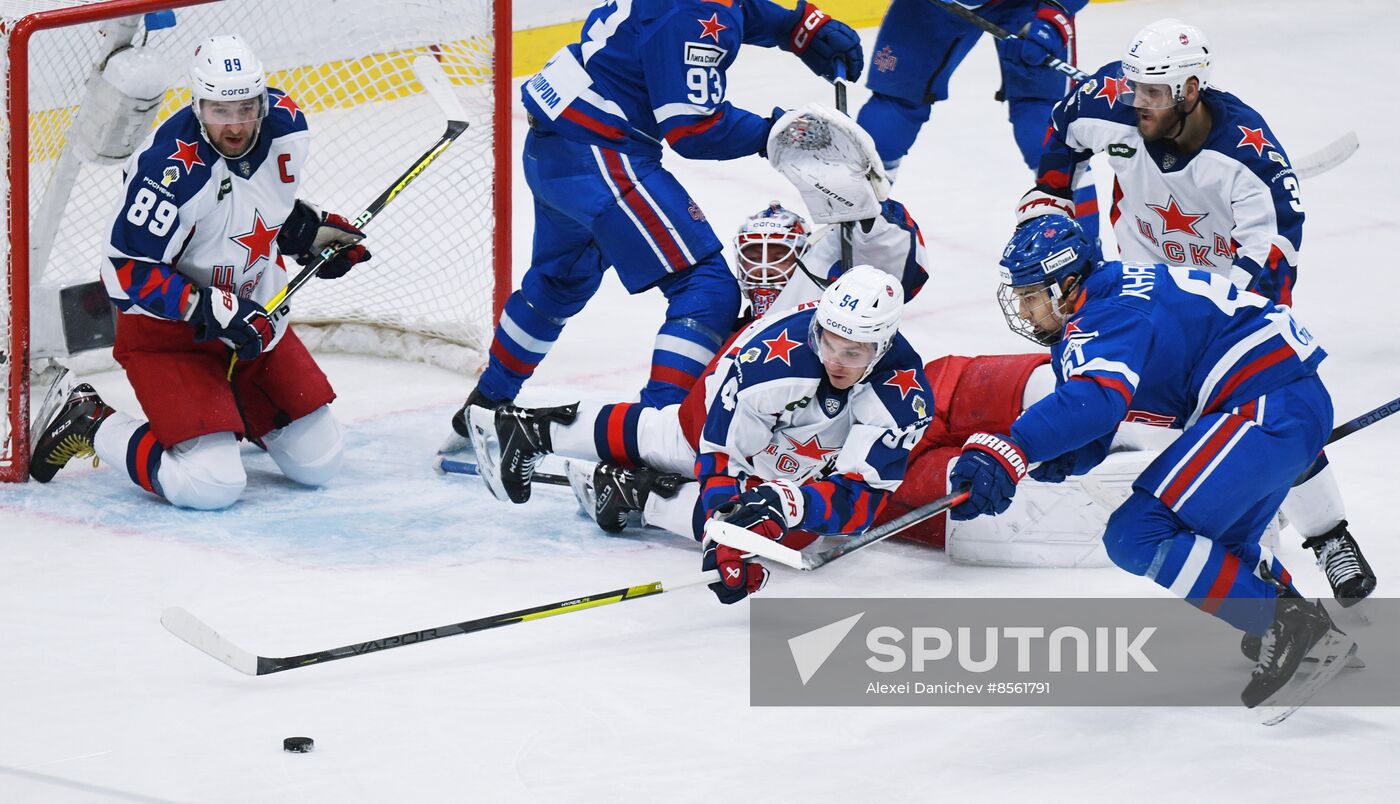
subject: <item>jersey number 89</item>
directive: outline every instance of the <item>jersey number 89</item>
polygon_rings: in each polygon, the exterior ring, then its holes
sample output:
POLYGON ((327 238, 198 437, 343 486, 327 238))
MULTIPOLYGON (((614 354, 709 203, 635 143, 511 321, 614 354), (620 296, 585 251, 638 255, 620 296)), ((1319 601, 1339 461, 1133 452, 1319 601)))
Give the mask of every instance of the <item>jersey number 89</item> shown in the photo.
POLYGON ((144 187, 139 189, 126 213, 126 220, 136 226, 146 226, 154 237, 162 237, 168 233, 176 220, 178 212, 177 206, 166 200, 158 199, 153 191, 144 187))

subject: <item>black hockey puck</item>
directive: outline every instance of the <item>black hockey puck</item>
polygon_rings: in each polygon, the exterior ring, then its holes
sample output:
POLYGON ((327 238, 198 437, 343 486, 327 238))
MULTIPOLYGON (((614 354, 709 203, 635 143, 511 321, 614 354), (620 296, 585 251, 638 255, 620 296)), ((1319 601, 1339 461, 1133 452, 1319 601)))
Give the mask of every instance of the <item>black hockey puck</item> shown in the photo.
POLYGON ((310 753, 314 748, 314 742, 312 738, 306 737, 289 737, 284 739, 283 744, 284 751, 296 753, 310 753))

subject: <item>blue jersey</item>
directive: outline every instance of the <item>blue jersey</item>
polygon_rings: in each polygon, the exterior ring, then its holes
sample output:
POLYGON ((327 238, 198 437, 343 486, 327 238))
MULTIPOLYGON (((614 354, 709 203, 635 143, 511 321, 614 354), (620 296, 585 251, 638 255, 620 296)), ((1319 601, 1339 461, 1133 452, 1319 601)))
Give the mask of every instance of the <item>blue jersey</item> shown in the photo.
POLYGON ((728 69, 743 44, 793 47, 790 39, 798 22, 797 14, 768 0, 607 0, 592 11, 584 22, 582 40, 562 49, 522 87, 522 99, 536 129, 556 133, 573 140, 634 154, 657 155, 663 140, 684 157, 706 159, 731 159, 756 153, 765 147, 772 120, 738 108, 725 101, 728 69))
POLYGON ((1086 276, 1080 309, 1067 321, 1062 339, 1051 351, 1058 384, 1055 393, 1026 409, 1010 432, 1031 461, 1045 461, 1111 435, 1122 421, 1135 421, 1177 428, 1191 427, 1203 416, 1234 408, 1314 373, 1325 352, 1285 306, 1273 304, 1258 294, 1243 291, 1207 270, 1106 261, 1086 276))
POLYGON ((807 303, 794 310, 766 314, 736 336, 704 381, 705 418, 698 437, 696 474, 702 485, 698 513, 705 517, 740 491, 751 480, 787 480, 800 484, 806 503, 802 529, 821 534, 853 534, 865 530, 904 477, 910 451, 931 421, 933 398, 918 354, 900 334, 866 378, 846 390, 835 390, 826 379, 825 369, 807 341, 817 303, 807 303))
POLYGON ((1287 305, 1295 282, 1304 216, 1298 180, 1277 137, 1256 111, 1228 92, 1207 87, 1200 96, 1211 118, 1211 129, 1199 152, 1183 155, 1164 141, 1144 142, 1138 131, 1128 83, 1121 75, 1121 62, 1111 62, 1054 107, 1036 184, 1043 190, 1066 192, 1077 170, 1083 170, 1092 154, 1104 152, 1115 174, 1114 202, 1109 215, 1123 260, 1203 268, 1228 277, 1236 284, 1287 305))

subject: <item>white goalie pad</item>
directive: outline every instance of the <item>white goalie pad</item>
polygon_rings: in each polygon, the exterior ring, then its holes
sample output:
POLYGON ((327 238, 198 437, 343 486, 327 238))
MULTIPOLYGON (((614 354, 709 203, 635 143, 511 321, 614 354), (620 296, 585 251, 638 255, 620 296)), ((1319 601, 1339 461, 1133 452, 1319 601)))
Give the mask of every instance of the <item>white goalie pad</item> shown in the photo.
MULTIPOLYGON (((1028 479, 1022 482, 1009 509, 1001 515, 979 517, 969 521, 950 521, 946 538, 946 552, 954 562, 978 565, 1016 567, 1112 567, 1101 540, 1109 517, 1131 494, 1133 482, 1157 455, 1157 451, 1127 451, 1111 453, 1099 466, 1086 475, 1070 478, 1059 484, 1042 483, 1028 479)), ((1278 545, 1278 523, 1275 517, 1260 542, 1269 547, 1278 545)))
POLYGON ((835 223, 867 219, 879 215, 881 202, 889 195, 890 182, 870 136, 845 114, 819 104, 810 104, 783 114, 770 132, 767 147, 769 161, 801 194, 815 223, 835 223))

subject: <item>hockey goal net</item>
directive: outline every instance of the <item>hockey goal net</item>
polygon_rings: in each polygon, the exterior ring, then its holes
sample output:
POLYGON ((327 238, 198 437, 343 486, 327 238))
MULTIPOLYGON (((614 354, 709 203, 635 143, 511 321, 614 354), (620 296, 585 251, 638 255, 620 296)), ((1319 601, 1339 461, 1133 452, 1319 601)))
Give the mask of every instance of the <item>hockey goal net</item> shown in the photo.
POLYGON ((415 78, 410 65, 423 53, 435 57, 467 110, 471 127, 373 222, 367 229, 375 260, 341 280, 312 283, 293 300, 293 320, 311 348, 381 354, 461 367, 475 363, 488 340, 493 316, 509 291, 509 175, 510 0, 0 0, 0 92, 7 116, 0 135, 0 196, 5 204, 0 239, 0 480, 23 480, 27 473, 30 369, 49 356, 66 361, 77 347, 65 329, 68 312, 80 305, 101 324, 110 311, 95 289, 112 215, 120 195, 124 144, 139 145, 151 128, 189 102, 185 68, 197 42, 213 34, 238 33, 253 47, 268 73, 268 85, 288 91, 308 117, 313 144, 299 195, 350 217, 368 204, 442 134, 446 119, 415 78), (133 102, 111 88, 104 67, 130 46, 169 64, 167 88, 150 90, 144 115, 110 110, 113 97, 133 102), (87 119, 106 116, 134 129, 88 135, 87 119), (64 293, 86 285, 86 295, 64 293))

